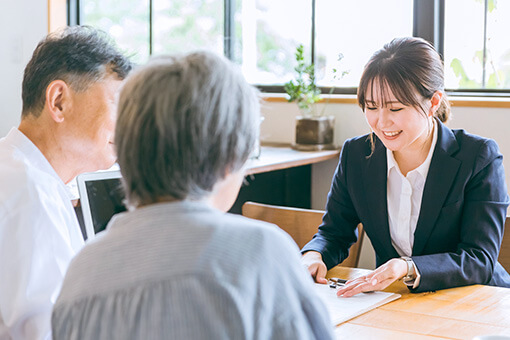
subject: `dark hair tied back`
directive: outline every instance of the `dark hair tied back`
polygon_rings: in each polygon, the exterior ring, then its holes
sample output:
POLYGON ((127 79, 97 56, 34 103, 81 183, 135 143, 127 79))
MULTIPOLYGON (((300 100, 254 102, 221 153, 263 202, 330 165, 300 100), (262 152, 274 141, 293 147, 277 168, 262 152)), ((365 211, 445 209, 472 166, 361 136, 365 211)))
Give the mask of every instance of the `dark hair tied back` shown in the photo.
POLYGON ((447 122, 450 117, 450 106, 444 88, 444 76, 443 63, 439 55, 430 43, 420 38, 410 37, 396 38, 374 54, 366 65, 358 89, 358 103, 364 111, 367 103, 367 93, 373 99, 373 83, 378 81, 381 98, 387 102, 386 86, 390 88, 397 100, 405 105, 417 107, 426 115, 426 109, 423 105, 423 99, 430 99, 436 91, 443 92, 442 103, 434 115, 443 122, 447 122))

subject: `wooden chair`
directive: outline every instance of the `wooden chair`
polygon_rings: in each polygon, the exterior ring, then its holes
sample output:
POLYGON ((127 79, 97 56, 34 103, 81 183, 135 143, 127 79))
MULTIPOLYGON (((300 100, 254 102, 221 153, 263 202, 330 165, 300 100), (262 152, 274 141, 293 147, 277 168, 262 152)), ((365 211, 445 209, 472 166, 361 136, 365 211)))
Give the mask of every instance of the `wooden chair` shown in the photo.
POLYGON ((505 269, 510 272, 510 216, 506 217, 505 225, 505 229, 499 255, 498 260, 505 269))
MULTIPOLYGON (((300 249, 310 240, 317 231, 325 211, 286 207, 256 203, 254 202, 246 202, 242 207, 242 215, 251 218, 275 224, 290 235, 294 240, 300 249)), ((351 246, 348 257, 340 264, 343 266, 356 268, 358 264, 362 241, 364 234, 361 223, 358 227, 358 239, 356 243, 351 246)))

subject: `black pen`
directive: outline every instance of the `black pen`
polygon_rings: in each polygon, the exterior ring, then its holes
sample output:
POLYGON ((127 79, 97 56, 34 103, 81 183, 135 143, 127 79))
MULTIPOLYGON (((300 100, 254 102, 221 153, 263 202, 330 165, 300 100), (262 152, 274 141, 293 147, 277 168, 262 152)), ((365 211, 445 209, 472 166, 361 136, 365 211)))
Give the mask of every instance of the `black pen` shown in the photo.
POLYGON ((343 286, 347 281, 348 280, 337 278, 330 278, 328 279, 328 283, 331 289, 332 288, 337 288, 339 286, 343 286))

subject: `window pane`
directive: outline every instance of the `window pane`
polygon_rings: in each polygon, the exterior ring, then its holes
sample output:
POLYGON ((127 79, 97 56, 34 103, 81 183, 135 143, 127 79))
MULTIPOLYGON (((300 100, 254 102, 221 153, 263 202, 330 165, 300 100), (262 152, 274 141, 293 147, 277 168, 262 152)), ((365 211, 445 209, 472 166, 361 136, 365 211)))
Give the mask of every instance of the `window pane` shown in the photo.
POLYGON ((508 20, 510 13, 510 1, 500 1, 490 0, 488 3, 487 24, 486 61, 485 83, 485 88, 496 89, 510 89, 510 45, 508 37, 508 32, 510 32, 510 20, 508 20))
POLYGON ((311 22, 311 0, 277 0, 236 0, 235 18, 236 36, 234 49, 235 53, 234 60, 241 64, 245 76, 249 82, 262 85, 282 84, 294 77, 295 59, 294 55, 297 46, 302 43, 305 47, 305 55, 310 56, 311 22))
POLYGON ((484 25, 484 6, 483 1, 471 0, 447 0, 445 3, 445 23, 444 46, 445 82, 446 89, 473 89, 482 87, 482 81, 483 67, 482 65, 484 25))
POLYGON ((364 67, 373 53, 395 37, 412 36, 413 24, 413 1, 405 0, 359 0, 355 1, 317 0, 316 5, 316 60, 318 85, 325 86, 357 87, 364 67), (343 79, 334 79, 333 69, 337 69, 338 76, 344 71, 350 71, 343 79), (338 63, 338 57, 341 52, 343 59, 338 63))
POLYGON ((129 0, 110 0, 106 1, 96 0, 81 1, 80 15, 81 13, 81 24, 93 26, 101 29, 109 33, 115 40, 118 45, 127 55, 132 56, 133 62, 142 63, 148 60, 149 53, 149 1, 129 0))
POLYGON ((186 1, 164 0, 153 0, 154 11, 153 18, 153 54, 184 52, 200 49, 207 49, 223 55, 224 6, 222 0, 204 0, 186 1))
POLYGON ((445 45, 445 80, 447 89, 510 89, 510 45, 508 41, 508 33, 510 29, 510 22, 507 18, 510 14, 510 1, 501 1, 489 0, 487 10, 487 32, 485 49, 485 64, 484 61, 484 1, 476 0, 447 0, 446 4, 445 45), (458 37, 469 37, 469 39, 462 39, 458 37), (458 8, 464 9, 460 12, 458 8))

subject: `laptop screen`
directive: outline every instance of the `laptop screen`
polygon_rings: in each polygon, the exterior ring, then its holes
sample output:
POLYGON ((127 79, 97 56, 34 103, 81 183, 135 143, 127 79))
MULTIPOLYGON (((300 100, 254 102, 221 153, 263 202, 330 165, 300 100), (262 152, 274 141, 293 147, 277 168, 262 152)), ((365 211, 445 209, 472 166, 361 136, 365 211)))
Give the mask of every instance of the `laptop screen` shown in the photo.
POLYGON ((84 239, 93 238, 95 234, 105 229, 109 221, 116 214, 127 210, 124 204, 125 195, 122 188, 120 171, 104 171, 100 172, 88 173, 78 176, 77 181, 80 198, 81 207, 85 232, 84 239))

